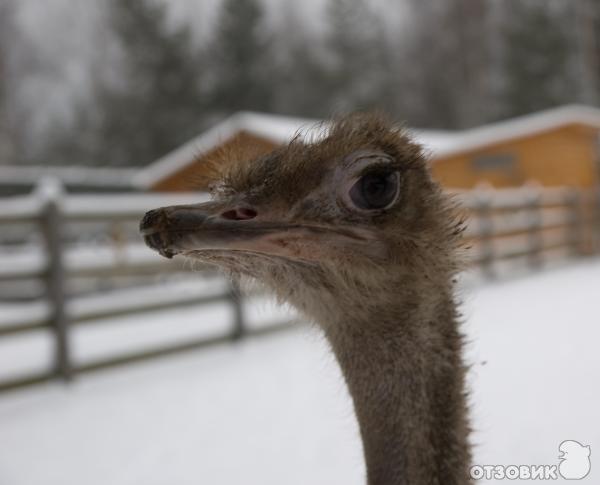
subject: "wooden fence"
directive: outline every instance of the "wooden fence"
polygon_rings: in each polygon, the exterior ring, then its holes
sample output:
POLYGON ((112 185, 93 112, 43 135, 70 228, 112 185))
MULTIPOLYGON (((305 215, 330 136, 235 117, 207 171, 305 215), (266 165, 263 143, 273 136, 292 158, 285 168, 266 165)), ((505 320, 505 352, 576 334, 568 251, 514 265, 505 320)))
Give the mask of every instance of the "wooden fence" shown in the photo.
POLYGON ((511 189, 494 190, 483 188, 456 194, 465 210, 468 222, 464 235, 468 261, 482 271, 485 276, 494 277, 499 275, 503 266, 515 265, 535 269, 560 258, 585 256, 600 253, 600 190, 584 190, 569 188, 543 188, 532 185, 511 189))
POLYGON ((176 296, 119 302, 102 307, 73 310, 70 293, 67 289, 71 280, 78 278, 117 278, 121 276, 147 278, 153 275, 189 272, 181 262, 160 258, 141 243, 130 245, 119 235, 128 232, 137 235, 137 226, 145 211, 165 205, 201 202, 202 196, 198 194, 168 195, 131 194, 87 195, 65 195, 54 181, 44 181, 32 196, 6 199, 0 202, 0 234, 10 226, 27 227, 20 233, 38 232, 45 257, 33 264, 13 264, 0 260, 0 282, 16 283, 25 280, 40 280, 45 290, 42 295, 48 304, 46 311, 18 316, 12 321, 0 318, 0 338, 43 330, 50 330, 54 340, 55 356, 53 367, 45 371, 0 382, 1 391, 58 378, 68 381, 79 373, 240 339, 248 335, 255 335, 284 328, 293 321, 289 319, 256 328, 247 326, 240 293, 235 284, 228 281, 200 296, 196 293, 184 293, 176 296), (81 364, 74 364, 70 342, 70 330, 74 327, 103 319, 190 305, 199 306, 222 301, 229 305, 233 316, 228 329, 220 335, 157 348, 147 349, 81 364), (105 224, 104 230, 110 233, 114 251, 118 254, 125 246, 137 247, 136 257, 91 258, 69 261, 67 257, 77 245, 77 235, 71 243, 66 239, 70 226, 81 223, 105 224))
MULTIPOLYGON (((84 258, 79 261, 69 261, 67 256, 82 235, 71 229, 78 224, 104 224, 116 251, 120 246, 129 246, 123 228, 128 228, 130 234, 136 234, 137 223, 145 211, 158 206, 201 201, 198 194, 170 195, 129 194, 125 195, 65 195, 56 183, 45 180, 31 196, 0 200, 0 235, 10 226, 27 226, 40 236, 45 255, 37 264, 0 264, 0 282, 15 282, 34 279, 43 282, 44 298, 48 303, 48 311, 41 315, 29 316, 0 324, 0 337, 49 329, 54 339, 55 357, 53 367, 45 371, 0 382, 0 391, 57 378, 69 380, 79 373, 238 339, 252 333, 261 333, 285 327, 290 319, 256 330, 248 330, 238 289, 230 285, 226 290, 197 295, 185 295, 172 299, 150 299, 75 312, 70 309, 69 281, 75 278, 112 278, 138 276, 144 279, 159 273, 183 272, 181 263, 159 258, 152 252, 141 248, 136 258, 84 258), (221 335, 158 348, 148 349, 82 364, 75 364, 71 356, 70 328, 100 319, 187 305, 202 305, 219 301, 226 302, 233 310, 233 319, 227 331, 221 335)), ((466 211, 469 220, 465 234, 470 262, 490 278, 496 276, 502 263, 516 260, 530 268, 537 268, 556 258, 558 253, 571 257, 589 255, 600 251, 600 192, 564 188, 544 189, 530 186, 517 189, 497 190, 484 189, 455 193, 466 211)))

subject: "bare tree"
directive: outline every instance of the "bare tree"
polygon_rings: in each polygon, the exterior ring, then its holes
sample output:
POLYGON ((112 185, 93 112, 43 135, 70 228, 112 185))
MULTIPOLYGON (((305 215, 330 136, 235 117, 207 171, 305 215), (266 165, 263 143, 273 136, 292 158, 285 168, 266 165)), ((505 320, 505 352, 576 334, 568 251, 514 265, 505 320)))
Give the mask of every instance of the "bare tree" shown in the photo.
POLYGON ((387 75, 384 60, 386 49, 383 23, 378 15, 364 2, 353 0, 330 0, 327 6, 327 15, 329 30, 326 47, 330 56, 329 83, 330 95, 330 105, 333 110, 365 109, 380 106, 380 98, 382 82, 387 75))
POLYGON ((100 165, 142 165, 150 163, 195 135, 201 129, 203 109, 200 91, 203 64, 198 51, 192 43, 190 27, 184 26, 170 26, 167 21, 167 13, 165 5, 145 0, 112 0, 108 3, 107 22, 112 42, 116 44, 117 58, 109 64, 116 70, 116 75, 108 76, 97 75, 92 78, 92 99, 76 106, 76 130, 67 127, 52 140, 52 159, 63 164, 67 161, 100 165))
POLYGON ((211 73, 210 106, 213 112, 224 114, 240 110, 271 110, 273 106, 273 82, 276 78, 275 67, 271 53, 271 45, 269 35, 264 22, 264 13, 262 5, 258 0, 224 0, 219 13, 215 34, 209 45, 211 73))
POLYGON ((411 46, 410 58, 411 62, 409 67, 412 71, 412 89, 420 105, 416 115, 417 124, 427 127, 444 128, 463 128, 478 124, 492 116, 486 111, 490 87, 489 76, 491 61, 489 39, 490 28, 489 24, 490 10, 490 0, 433 0, 425 2, 418 0, 411 0, 412 21, 410 42, 411 46))
POLYGON ((575 56, 575 47, 571 41, 568 32, 569 24, 563 20, 564 11, 555 9, 544 1, 535 0, 523 1, 513 1, 506 4, 511 10, 504 29, 504 73, 506 81, 503 98, 505 109, 505 116, 515 116, 574 101, 579 98, 578 85, 574 78, 572 70, 572 60, 575 56))
POLYGON ((323 41, 322 34, 308 28, 306 24, 299 22, 300 15, 297 3, 287 2, 282 5, 282 13, 280 22, 276 25, 272 35, 273 45, 270 53, 275 60, 276 68, 270 81, 271 89, 274 95, 273 108, 277 112, 299 116, 318 117, 322 118, 329 115, 327 65, 326 57, 323 52, 323 41))
POLYGON ((489 2, 484 0, 453 0, 449 3, 448 16, 452 31, 456 33, 457 39, 455 60, 458 66, 457 73, 457 112, 458 122, 461 127, 470 127, 481 123, 493 115, 487 111, 488 106, 487 101, 490 96, 490 86, 489 77, 492 71, 491 48, 490 43, 491 39, 490 8, 489 2))
POLYGON ((11 93, 11 77, 9 44, 11 36, 14 32, 12 18, 13 20, 13 5, 6 0, 0 0, 0 164, 10 163, 14 162, 16 155, 16 142, 13 131, 13 122, 11 115, 12 108, 10 103, 11 93))
POLYGON ((578 46, 578 51, 577 60, 581 83, 582 101, 591 104, 596 104, 600 103, 600 3, 596 0, 574 0, 573 5, 575 20, 575 29, 573 29, 575 36, 575 42, 578 46))

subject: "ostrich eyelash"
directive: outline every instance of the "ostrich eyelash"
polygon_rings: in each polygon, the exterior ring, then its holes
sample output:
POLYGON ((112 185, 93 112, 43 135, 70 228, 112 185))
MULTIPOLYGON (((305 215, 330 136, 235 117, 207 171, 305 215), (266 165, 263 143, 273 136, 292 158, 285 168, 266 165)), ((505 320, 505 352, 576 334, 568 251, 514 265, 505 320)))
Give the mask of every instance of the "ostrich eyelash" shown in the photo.
POLYGON ((362 177, 366 175, 374 175, 385 174, 391 172, 398 171, 398 172, 402 171, 402 166, 396 162, 385 162, 377 162, 362 168, 357 174, 357 177, 362 177))

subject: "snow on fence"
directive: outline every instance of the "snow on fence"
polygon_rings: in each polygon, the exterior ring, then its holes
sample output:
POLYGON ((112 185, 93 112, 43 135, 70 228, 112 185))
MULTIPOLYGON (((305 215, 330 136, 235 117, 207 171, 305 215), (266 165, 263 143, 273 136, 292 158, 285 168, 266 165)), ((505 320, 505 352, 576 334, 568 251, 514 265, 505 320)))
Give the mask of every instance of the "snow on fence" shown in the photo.
POLYGON ((465 210, 468 222, 464 235, 468 253, 468 260, 483 271, 486 276, 493 277, 500 273, 503 265, 514 263, 520 267, 526 266, 535 269, 560 257, 574 257, 594 254, 600 252, 600 189, 580 189, 563 187, 549 188, 528 185, 523 187, 497 190, 485 188, 455 193, 465 210))
MULTIPOLYGON (((185 280, 171 283, 168 288, 180 287, 189 291, 165 291, 165 285, 146 292, 121 290, 108 297, 94 299, 87 296, 73 296, 69 288, 71 281, 137 276, 146 280, 151 276, 189 272, 191 268, 177 261, 160 258, 141 243, 137 234, 137 224, 146 211, 160 206, 202 202, 202 194, 177 194, 161 195, 139 194, 66 195, 54 181, 46 180, 31 196, 0 199, 0 234, 4 234, 8 226, 27 226, 28 230, 20 231, 21 237, 33 229, 41 238, 43 251, 26 251, 25 257, 21 254, 0 257, 0 282, 15 284, 27 280, 39 280, 44 287, 42 305, 31 302, 19 305, 19 311, 10 311, 11 306, 0 306, 0 338, 42 330, 51 330, 54 341, 54 366, 46 371, 0 381, 0 391, 57 378, 69 380, 79 373, 238 339, 242 337, 285 328, 292 320, 277 321, 259 327, 247 326, 240 293, 236 285, 213 273, 211 282, 193 287, 198 291, 191 291, 185 280), (222 302, 229 305, 233 316, 231 324, 222 334, 151 349, 146 349, 81 364, 74 363, 70 343, 70 330, 75 326, 104 319, 189 305, 199 306, 222 302), (70 235, 74 241, 67 242, 65 236, 73 226, 82 223, 108 224, 112 248, 101 245, 82 247, 80 234, 70 235), (114 232, 115 227, 123 232, 135 233, 138 242, 128 242, 126 237, 114 232)), ((210 269, 200 269, 201 273, 194 275, 195 280, 211 277, 210 269)))
MULTIPOLYGON (((245 335, 284 328, 288 320, 251 330, 247 327, 238 290, 221 278, 220 283, 204 285, 198 292, 156 291, 149 297, 100 298, 96 304, 90 304, 90 299, 74 295, 72 282, 93 279, 140 277, 142 281, 158 274, 182 273, 185 269, 180 262, 159 258, 139 241, 136 229, 137 223, 145 211, 163 205, 197 203, 203 198, 199 194, 156 195, 144 194, 66 195, 56 183, 45 180, 31 196, 0 200, 0 235, 4 235, 6 228, 27 225, 41 236, 43 252, 23 258, 17 256, 0 258, 0 281, 14 285, 23 280, 38 280, 43 288, 43 305, 32 305, 29 311, 0 316, 0 337, 42 330, 51 331, 54 339, 55 356, 53 366, 45 371, 0 382, 0 391, 57 378, 68 380, 78 373, 237 339, 245 335), (230 304, 234 319, 225 333, 159 348, 147 349, 85 363, 74 363, 70 346, 70 333, 73 327, 101 319, 187 305, 202 305, 219 301, 230 304), (78 232, 77 224, 105 224, 103 231, 111 232, 110 247, 86 244, 78 232), (136 240, 130 241, 122 234, 126 226, 136 240)), ((523 257, 528 266, 536 269, 560 253, 570 257, 600 252, 600 192, 567 188, 545 188, 528 186, 523 188, 496 190, 482 188, 455 194, 464 208, 468 219, 465 237, 470 262, 488 277, 496 276, 502 263, 515 260, 521 268, 523 257)), ((175 288, 180 282, 169 285, 175 288)))

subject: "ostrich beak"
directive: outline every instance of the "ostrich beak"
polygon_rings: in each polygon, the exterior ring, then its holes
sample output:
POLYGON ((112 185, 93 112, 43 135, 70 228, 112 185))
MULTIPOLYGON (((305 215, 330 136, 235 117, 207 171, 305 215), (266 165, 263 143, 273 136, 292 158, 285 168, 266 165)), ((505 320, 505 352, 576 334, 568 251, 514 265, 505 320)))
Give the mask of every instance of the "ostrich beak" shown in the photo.
POLYGON ((332 253, 352 249, 367 253, 371 256, 381 256, 382 248, 368 231, 353 227, 334 227, 322 225, 276 221, 248 207, 226 207, 219 203, 210 202, 202 204, 166 207, 148 211, 140 223, 140 231, 147 245, 169 259, 178 254, 200 257, 202 252, 214 250, 223 251, 245 251, 314 262, 331 257, 332 253))

